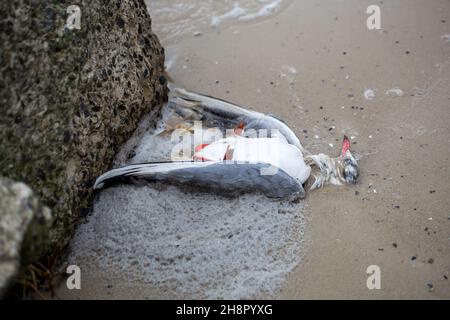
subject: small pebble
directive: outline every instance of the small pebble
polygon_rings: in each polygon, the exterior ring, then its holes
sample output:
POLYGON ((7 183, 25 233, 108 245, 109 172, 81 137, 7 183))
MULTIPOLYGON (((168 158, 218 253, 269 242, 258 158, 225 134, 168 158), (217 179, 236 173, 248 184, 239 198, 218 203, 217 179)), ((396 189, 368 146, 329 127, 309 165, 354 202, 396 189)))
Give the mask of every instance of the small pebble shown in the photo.
POLYGON ((396 248, 398 247, 397 243, 394 242, 392 245, 395 249, 396 248))
POLYGON ((417 259, 417 257, 416 256, 412 256, 411 259, 413 261, 417 259))
POLYGON ((434 260, 433 258, 429 258, 428 261, 429 264, 431 264, 435 261, 434 260))

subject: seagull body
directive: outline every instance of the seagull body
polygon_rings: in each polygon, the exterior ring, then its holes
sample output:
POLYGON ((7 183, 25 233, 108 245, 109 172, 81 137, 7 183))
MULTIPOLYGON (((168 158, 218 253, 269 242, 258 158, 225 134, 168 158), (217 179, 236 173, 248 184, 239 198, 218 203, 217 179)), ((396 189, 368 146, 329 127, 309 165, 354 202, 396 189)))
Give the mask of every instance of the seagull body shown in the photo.
POLYGON ((315 180, 310 188, 318 188, 327 183, 339 185, 343 182, 355 183, 359 174, 358 165, 351 153, 349 140, 345 136, 341 155, 336 159, 323 154, 310 155, 303 147, 294 132, 282 121, 276 117, 245 109, 225 101, 180 89, 174 89, 169 97, 169 101, 163 113, 164 122, 157 133, 169 132, 181 127, 189 130, 191 121, 202 121, 209 126, 219 127, 220 131, 234 130, 234 134, 206 143, 201 143, 195 146, 195 151, 190 161, 175 161, 135 164, 111 170, 100 176, 95 182, 94 191, 119 183, 145 181, 156 181, 179 185, 185 185, 207 190, 221 192, 227 195, 237 195, 247 192, 261 192, 269 197, 278 198, 296 199, 305 197, 305 191, 303 186, 311 175, 313 167, 317 169, 313 175, 315 180), (258 130, 270 133, 270 137, 254 135, 258 130))

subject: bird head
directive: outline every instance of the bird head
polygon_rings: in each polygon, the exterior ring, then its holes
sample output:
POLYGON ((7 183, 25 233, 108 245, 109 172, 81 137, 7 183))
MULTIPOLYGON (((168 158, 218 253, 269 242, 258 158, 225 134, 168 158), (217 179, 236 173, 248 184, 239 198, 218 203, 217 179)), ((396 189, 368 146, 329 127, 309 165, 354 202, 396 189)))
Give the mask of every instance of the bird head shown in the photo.
POLYGON ((320 188, 326 184, 340 185, 344 182, 347 183, 354 184, 358 181, 359 173, 359 168, 356 155, 352 154, 350 147, 350 142, 347 136, 344 136, 341 153, 338 157, 334 158, 324 154, 308 155, 305 158, 306 163, 311 166, 316 168, 312 174, 314 178, 314 181, 311 186, 310 189, 320 188))
POLYGON ((350 149, 350 142, 347 136, 344 136, 342 146, 341 154, 339 158, 341 162, 342 168, 342 175, 345 181, 349 183, 355 184, 357 182, 359 175, 359 168, 358 163, 355 157, 352 153, 350 149))

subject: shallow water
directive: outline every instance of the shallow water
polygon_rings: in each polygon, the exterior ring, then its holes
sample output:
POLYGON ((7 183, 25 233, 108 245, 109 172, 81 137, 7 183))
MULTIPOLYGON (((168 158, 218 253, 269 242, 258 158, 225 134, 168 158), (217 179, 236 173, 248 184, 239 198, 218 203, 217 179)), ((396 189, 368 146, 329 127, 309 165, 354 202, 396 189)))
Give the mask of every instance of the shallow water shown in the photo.
POLYGON ((202 33, 220 30, 227 26, 262 19, 270 16, 280 11, 289 4, 292 0, 245 0, 241 1, 231 0, 205 0, 201 1, 193 0, 145 0, 151 14, 153 21, 153 29, 160 39, 165 45, 177 43, 177 41, 187 37, 201 35, 202 33))

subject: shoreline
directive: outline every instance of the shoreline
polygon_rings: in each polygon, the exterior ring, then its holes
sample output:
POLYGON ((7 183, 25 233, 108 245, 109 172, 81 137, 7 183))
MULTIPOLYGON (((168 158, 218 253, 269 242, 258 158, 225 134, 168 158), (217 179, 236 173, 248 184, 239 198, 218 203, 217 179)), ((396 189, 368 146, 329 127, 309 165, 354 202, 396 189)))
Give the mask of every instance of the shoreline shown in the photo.
MULTIPOLYGON (((308 208, 306 257, 288 277, 278 298, 288 299, 450 299, 450 249, 449 245, 450 227, 450 185, 446 177, 450 163, 448 112, 450 74, 449 45, 441 36, 449 33, 449 22, 441 22, 450 10, 450 3, 438 0, 431 5, 423 1, 401 1, 383 5, 383 31, 370 31, 365 28, 365 9, 371 2, 353 0, 342 6, 321 1, 296 2, 278 14, 263 21, 227 27, 219 32, 205 33, 166 47, 169 74, 180 86, 233 102, 264 113, 272 113, 284 119, 298 135, 303 145, 310 151, 337 154, 343 133, 352 137, 352 148, 361 154, 361 181, 357 186, 327 187, 308 193, 305 204, 308 208), (368 290, 366 286, 366 270, 371 264, 381 267, 381 290, 368 290), (399 88, 405 93, 401 96, 386 94, 389 90, 399 88), (363 92, 369 89, 376 95, 368 101, 363 92)), ((108 281, 95 277, 89 280, 92 290, 86 296, 63 292, 66 298, 156 298, 161 292, 145 286, 135 288, 124 280, 110 289, 108 281)))

